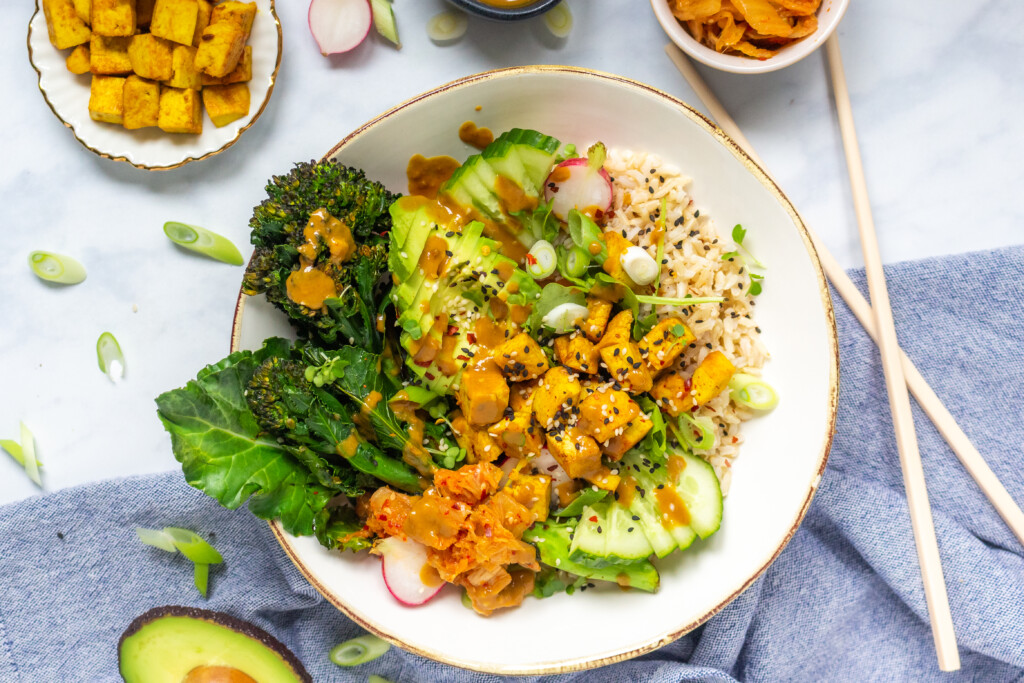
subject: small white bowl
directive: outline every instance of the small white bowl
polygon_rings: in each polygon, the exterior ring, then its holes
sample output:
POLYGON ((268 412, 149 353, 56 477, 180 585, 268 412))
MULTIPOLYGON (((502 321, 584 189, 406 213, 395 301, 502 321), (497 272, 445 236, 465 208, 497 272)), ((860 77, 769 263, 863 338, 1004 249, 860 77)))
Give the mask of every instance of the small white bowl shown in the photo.
POLYGON ((815 32, 782 48, 771 59, 759 60, 747 57, 719 53, 697 41, 672 14, 668 0, 651 0, 651 5, 658 21, 673 43, 691 57, 704 64, 720 70, 743 74, 767 73, 792 65, 815 51, 833 33, 840 22, 849 4, 849 0, 823 0, 818 12, 818 26, 815 32))

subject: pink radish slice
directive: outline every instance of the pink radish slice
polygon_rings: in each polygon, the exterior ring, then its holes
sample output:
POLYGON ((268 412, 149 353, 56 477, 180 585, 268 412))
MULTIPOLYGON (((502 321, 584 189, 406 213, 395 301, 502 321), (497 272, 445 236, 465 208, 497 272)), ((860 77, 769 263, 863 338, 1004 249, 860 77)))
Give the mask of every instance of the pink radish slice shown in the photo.
POLYGON ((594 208, 606 212, 610 209, 613 197, 611 179, 603 167, 605 156, 605 149, 603 143, 597 143, 588 150, 588 157, 568 159, 556 166, 545 182, 545 198, 552 201, 552 211, 557 218, 567 222, 570 210, 575 209, 582 211, 594 208))
POLYGON ((322 54, 326 55, 346 52, 358 46, 368 35, 372 22, 372 11, 368 0, 312 0, 309 7, 308 20, 310 30, 318 45, 322 54))
POLYGON ((375 551, 381 553, 383 578, 390 593, 401 603, 410 606, 417 606, 425 603, 437 594, 445 583, 427 563, 427 547, 411 539, 401 539, 397 537, 389 537, 376 544, 375 551))

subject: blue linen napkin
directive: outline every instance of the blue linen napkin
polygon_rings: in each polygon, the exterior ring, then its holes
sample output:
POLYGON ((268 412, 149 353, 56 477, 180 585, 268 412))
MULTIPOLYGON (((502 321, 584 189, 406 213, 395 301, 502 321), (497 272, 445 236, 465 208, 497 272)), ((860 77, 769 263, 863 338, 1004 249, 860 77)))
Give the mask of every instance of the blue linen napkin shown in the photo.
MULTIPOLYGON (((916 423, 962 660, 961 671, 943 675, 937 668, 877 350, 839 298, 835 298, 841 349, 840 405, 836 437, 825 476, 802 528, 766 574, 706 625, 652 654, 603 669, 551 678, 557 681, 646 681, 741 680, 758 681, 1006 681, 1024 678, 1024 549, 1010 533, 924 415, 915 407, 916 423)), ((340 669, 326 660, 329 647, 362 632, 316 593, 294 568, 262 522, 247 513, 225 511, 174 474, 100 482, 0 508, 0 678, 1 682, 118 681, 116 651, 119 634, 135 616, 156 605, 185 604, 225 611, 263 627, 292 648, 317 681, 364 681, 371 672, 396 682, 510 680, 458 670, 392 648, 384 657, 354 669, 340 669), (226 564, 212 568, 210 600, 202 600, 191 586, 191 566, 186 560, 138 543, 132 528, 173 525, 204 531, 224 555, 226 564)), ((1024 247, 895 265, 887 270, 902 345, 1018 503, 1024 503, 1024 475, 1020 463, 1024 432, 1024 305, 1024 247)), ((854 280, 863 288, 863 273, 854 272, 854 280)))

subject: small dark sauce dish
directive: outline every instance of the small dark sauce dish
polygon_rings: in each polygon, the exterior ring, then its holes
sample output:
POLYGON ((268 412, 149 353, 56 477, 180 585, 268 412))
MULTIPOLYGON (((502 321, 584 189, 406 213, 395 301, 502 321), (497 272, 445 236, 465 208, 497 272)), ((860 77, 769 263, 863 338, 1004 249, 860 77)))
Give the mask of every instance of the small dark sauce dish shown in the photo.
POLYGON ((476 0, 447 0, 452 4, 469 13, 488 19, 501 22, 521 20, 540 15, 548 11, 562 0, 537 0, 529 5, 511 8, 501 8, 476 0))

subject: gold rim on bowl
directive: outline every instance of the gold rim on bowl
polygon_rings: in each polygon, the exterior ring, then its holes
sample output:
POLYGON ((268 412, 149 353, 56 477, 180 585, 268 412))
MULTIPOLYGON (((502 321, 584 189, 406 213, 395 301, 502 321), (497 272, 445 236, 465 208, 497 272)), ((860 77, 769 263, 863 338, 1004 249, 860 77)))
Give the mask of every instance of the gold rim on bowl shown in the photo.
POLYGON ((283 30, 275 6, 275 0, 270 0, 270 15, 275 25, 277 34, 277 54, 274 68, 270 78, 270 84, 263 101, 249 122, 239 130, 235 137, 218 148, 197 157, 190 156, 183 160, 174 164, 163 166, 153 166, 134 162, 123 156, 113 155, 95 148, 83 140, 73 126, 61 116, 50 100, 46 90, 42 84, 42 71, 36 64, 32 46, 33 24, 41 11, 40 0, 36 0, 36 8, 29 22, 26 41, 30 63, 37 74, 37 85, 51 111, 62 124, 71 131, 77 141, 84 147, 100 157, 114 161, 124 162, 138 169, 150 171, 161 171, 177 169, 191 162, 204 160, 217 155, 234 145, 244 133, 259 119, 269 102, 276 84, 276 80, 281 63, 283 50, 283 30))
MULTIPOLYGON (((591 669, 634 658, 668 644, 703 624, 746 590, 775 560, 793 537, 804 518, 824 472, 833 436, 837 412, 839 381, 838 339, 830 293, 817 253, 806 227, 790 201, 770 177, 723 131, 709 119, 679 99, 649 85, 617 75, 577 67, 561 66, 524 66, 489 71, 462 78, 411 98, 364 124, 335 145, 323 158, 331 158, 346 145, 394 114, 422 100, 450 90, 464 88, 480 81, 532 73, 562 73, 584 78, 614 82, 654 95, 668 102, 685 116, 705 129, 740 161, 782 205, 797 228, 813 265, 823 308, 827 318, 830 367, 827 427, 815 471, 802 504, 787 533, 770 556, 731 594, 714 607, 688 624, 650 639, 645 644, 626 650, 535 665, 493 667, 483 663, 456 660, 442 652, 427 650, 408 644, 388 633, 368 615, 358 613, 320 583, 293 550, 286 534, 278 522, 269 522, 272 532, 293 564, 318 592, 339 610, 366 630, 412 653, 453 666, 480 672, 507 675, 546 675, 591 669)), ((240 290, 237 300, 231 334, 231 352, 240 350, 240 326, 247 296, 240 290)))

